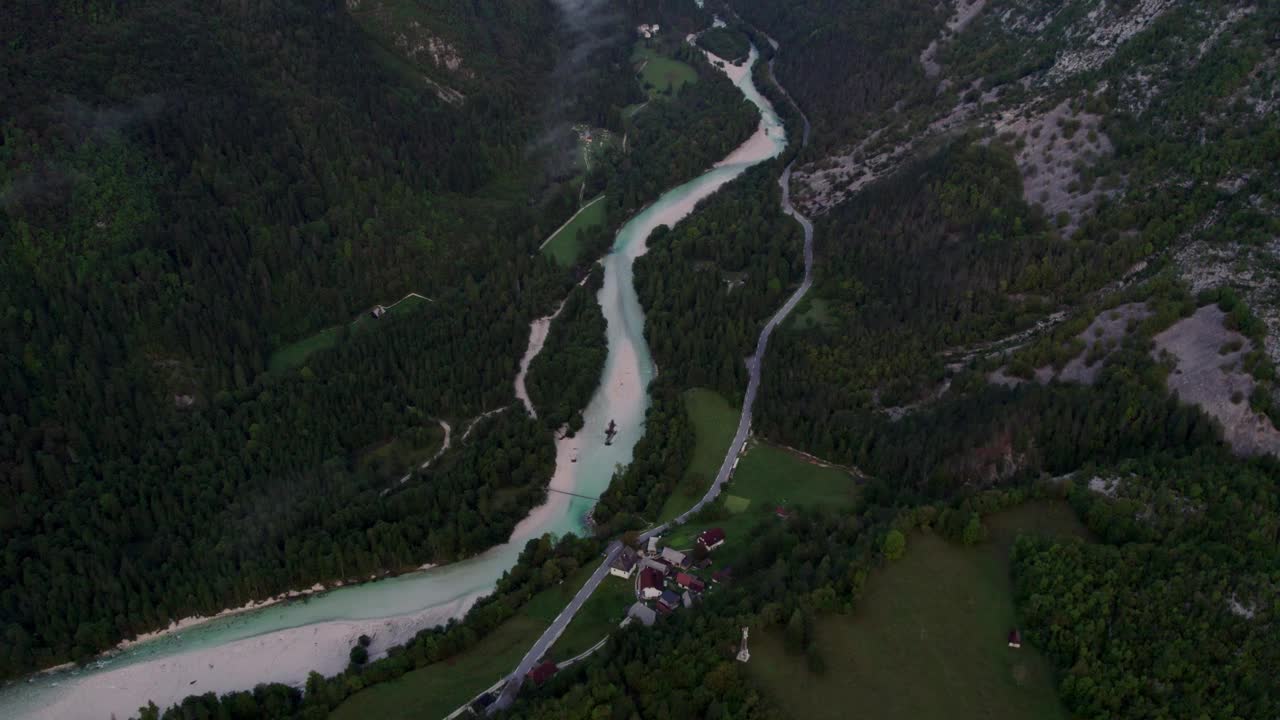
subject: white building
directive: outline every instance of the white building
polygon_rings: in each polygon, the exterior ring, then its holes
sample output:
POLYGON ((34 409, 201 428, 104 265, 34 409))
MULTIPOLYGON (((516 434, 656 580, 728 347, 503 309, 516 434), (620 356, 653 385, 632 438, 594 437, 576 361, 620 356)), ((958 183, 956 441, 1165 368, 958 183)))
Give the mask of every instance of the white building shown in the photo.
POLYGON ((685 567, 686 562, 686 558, 685 554, 675 550, 671 547, 667 547, 662 550, 660 558, 672 566, 681 567, 685 567))
POLYGON ((630 547, 624 545, 620 552, 610 565, 609 573, 624 579, 630 579, 633 575, 637 566, 639 558, 637 553, 630 547))

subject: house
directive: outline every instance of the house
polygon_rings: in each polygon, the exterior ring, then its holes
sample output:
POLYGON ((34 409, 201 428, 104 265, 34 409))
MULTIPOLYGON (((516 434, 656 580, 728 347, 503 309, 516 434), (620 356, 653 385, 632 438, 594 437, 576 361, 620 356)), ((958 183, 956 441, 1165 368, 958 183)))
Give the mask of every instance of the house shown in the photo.
POLYGON ((665 590, 661 594, 658 600, 658 609, 662 611, 665 607, 665 612, 670 612, 680 607, 682 603, 679 595, 674 592, 669 590, 665 590))
POLYGON ((541 685, 551 678, 558 670, 558 667, 554 661, 548 660, 537 666, 528 672, 527 677, 537 685, 541 685))
POLYGON ((610 565, 610 574, 625 579, 630 579, 634 573, 639 561, 639 556, 632 548, 624 545, 616 557, 610 565))
POLYGON ((371 316, 376 319, 382 317, 387 312, 385 307, 381 305, 377 305, 372 308, 371 312, 371 316))
POLYGON ((651 568, 646 568, 641 571, 639 580, 640 586, 641 597, 646 600, 656 598, 662 594, 664 586, 664 575, 651 568))
POLYGON ((661 556, 661 560, 674 567, 685 567, 686 563, 686 558, 685 554, 668 547, 662 549, 661 556))
POLYGON ((656 620, 656 613, 650 608, 642 602, 636 602, 629 609, 627 615, 630 618, 634 618, 647 627, 652 626, 656 620))
POLYGON ((649 537, 647 544, 647 548, 646 553, 651 556, 658 554, 658 545, 660 536, 649 537))
POLYGON ((774 512, 776 517, 782 520, 786 520, 790 518, 791 513, 782 506, 777 506, 774 512))
POLYGON ((725 531, 721 528, 711 528, 700 534, 697 540, 698 544, 708 551, 711 551, 723 544, 725 540, 725 531))
POLYGON ((656 571, 665 576, 670 573, 670 566, 660 560, 652 558, 644 558, 639 561, 642 568, 648 568, 656 571))
POLYGON ((719 584, 731 582, 732 578, 732 567, 727 567, 712 574, 712 581, 719 584))
POLYGON ((1018 649, 1021 647, 1021 640, 1020 633, 1016 628, 1008 634, 1008 647, 1018 649))
POLYGON ((702 592, 705 588, 705 584, 698 578, 682 572, 676 574, 675 579, 676 584, 682 588, 696 592, 702 592))
POLYGON ((479 716, 483 716, 487 708, 495 702, 496 698, 492 693, 486 692, 479 697, 470 705, 472 712, 479 716))
POLYGON ((681 596, 682 602, 685 608, 691 608, 693 604, 693 599, 689 591, 687 589, 681 596))

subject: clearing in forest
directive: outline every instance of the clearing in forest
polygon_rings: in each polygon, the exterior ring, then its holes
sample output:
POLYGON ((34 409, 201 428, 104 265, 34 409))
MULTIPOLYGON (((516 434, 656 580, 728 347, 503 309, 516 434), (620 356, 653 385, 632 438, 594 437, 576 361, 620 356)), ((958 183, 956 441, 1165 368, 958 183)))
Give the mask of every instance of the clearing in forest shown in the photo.
POLYGON ((857 479, 843 469, 816 464, 788 450, 765 444, 753 444, 745 454, 717 502, 711 506, 712 518, 695 519, 671 532, 666 539, 667 544, 677 548, 691 548, 698 533, 712 527, 724 528, 728 539, 724 548, 716 551, 716 562, 721 565, 730 564, 744 550, 753 530, 760 522, 780 522, 775 513, 779 507, 788 510, 800 507, 846 508, 852 506, 857 497, 858 487, 857 479))
POLYGON ((631 57, 632 63, 641 76, 640 81, 651 99, 666 95, 677 95, 684 86, 696 82, 697 74, 694 68, 685 63, 663 55, 642 45, 637 45, 631 57))
POLYGON ((789 321, 791 329, 801 331, 813 328, 829 329, 833 326, 835 321, 831 314, 828 302, 811 295, 803 300, 789 321))
POLYGON ((1068 716, 1056 696, 1052 666, 1024 639, 1020 650, 1007 647, 1008 632, 1017 626, 1008 561, 1010 547, 1020 533, 1084 538, 1086 532, 1066 503, 1034 502, 987 518, 989 540, 977 547, 964 547, 922 531, 909 536, 905 557, 872 574, 865 593, 850 616, 826 615, 815 620, 814 638, 827 670, 821 675, 809 671, 806 656, 787 653, 780 629, 755 635, 748 670, 791 717, 820 720, 847 717, 847 708, 873 708, 879 720, 973 720, 992 718, 1063 720, 1068 716))
MULTIPOLYGON (((412 720, 444 717, 498 681, 512 669, 584 584, 595 568, 586 566, 557 586, 535 594, 516 616, 502 624, 471 648, 446 660, 412 671, 393 681, 378 683, 352 696, 330 715, 331 720, 378 718, 385 720, 412 720)), ((563 660, 585 651, 616 628, 634 599, 632 583, 608 576, 583 606, 550 653, 555 660, 563 660)))
POLYGON ((424 424, 408 429, 386 442, 371 448, 360 455, 359 462, 361 467, 372 471, 385 479, 394 479, 402 477, 410 470, 418 468, 424 461, 435 456, 444 443, 445 433, 439 423, 424 418, 424 424))
POLYGON ((544 242, 541 250, 562 266, 570 267, 578 261, 582 251, 580 233, 596 227, 601 227, 606 223, 605 196, 601 195, 585 205, 571 219, 544 242))
MULTIPOLYGON (((268 361, 268 371, 278 372, 300 368, 310 355, 318 351, 331 348, 337 344, 342 332, 342 326, 331 326, 312 335, 282 347, 273 352, 268 361)), ((362 312, 347 325, 352 334, 377 327, 379 322, 385 322, 389 316, 406 314, 429 300, 415 294, 409 294, 394 304, 386 308, 386 314, 379 318, 374 318, 370 311, 362 312)))
POLYGON ((685 408, 694 426, 696 442, 692 459, 681 483, 664 505, 657 522, 666 522, 673 519, 693 506, 704 494, 717 473, 735 434, 740 415, 739 408, 731 406, 722 396, 711 390, 695 388, 684 392, 685 408))

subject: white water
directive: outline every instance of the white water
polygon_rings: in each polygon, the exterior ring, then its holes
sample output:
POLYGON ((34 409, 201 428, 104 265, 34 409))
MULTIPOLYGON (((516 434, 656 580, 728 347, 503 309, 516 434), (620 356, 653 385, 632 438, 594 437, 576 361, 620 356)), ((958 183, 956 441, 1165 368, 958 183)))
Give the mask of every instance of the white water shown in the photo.
MULTIPOLYGON (((130 717, 150 699, 163 708, 190 694, 248 689, 259 683, 274 682, 301 685, 312 670, 329 676, 345 668, 348 651, 360 634, 372 635, 374 656, 422 629, 461 615, 513 565, 526 540, 548 534, 581 533, 592 501, 553 491, 546 503, 533 511, 515 529, 509 542, 468 560, 402 576, 334 590, 302 601, 285 603, 220 618, 134 645, 85 669, 53 672, 33 677, 0 691, 0 717, 8 719, 99 720, 130 717)), ((730 156, 703 175, 666 193, 619 230, 612 253, 604 259, 604 284, 597 295, 608 323, 609 352, 601 383, 585 411, 586 425, 581 434, 557 442, 557 468, 550 487, 594 497, 605 490, 616 467, 629 463, 650 401, 645 390, 656 371, 642 332, 644 319, 632 281, 632 265, 645 252, 648 235, 659 225, 675 225, 703 199, 753 165, 777 156, 785 146, 785 132, 771 105, 756 91, 749 72, 727 66, 745 97, 760 109, 763 118, 755 135, 730 156), (603 431, 612 418, 620 431, 611 446, 604 445, 603 431)), ((759 57, 753 47, 746 69, 759 57)))

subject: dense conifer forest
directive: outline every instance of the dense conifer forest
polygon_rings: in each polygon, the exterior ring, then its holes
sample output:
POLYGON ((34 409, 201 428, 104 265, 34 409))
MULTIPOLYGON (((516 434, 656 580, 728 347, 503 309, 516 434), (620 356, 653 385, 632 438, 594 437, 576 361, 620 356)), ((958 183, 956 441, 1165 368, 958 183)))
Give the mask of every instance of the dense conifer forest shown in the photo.
POLYGON ((581 284, 570 292, 558 317, 553 321, 543 350, 530 366, 527 384, 530 398, 540 417, 549 429, 558 431, 564 426, 574 433, 581 429, 584 421, 582 414, 596 389, 607 357, 606 322, 597 298, 603 279, 603 273, 597 268, 581 284))
MULTIPOLYGON (((567 26, 547 2, 428 4, 421 11, 475 70, 448 77, 428 61, 397 62, 376 17, 306 0, 277 0, 257 5, 82 2, 18 4, 6 25, 6 114, 3 118, 0 317, 4 346, 0 526, 5 530, 2 676, 90 656, 133 634, 298 587, 462 557, 497 543, 538 499, 549 472, 552 434, 508 411, 484 422, 468 444, 393 492, 367 459, 447 418, 459 429, 480 413, 513 404, 511 385, 532 318, 548 313, 576 282, 534 249, 573 209, 554 202, 562 179, 539 136, 573 117, 619 124, 615 107, 634 99, 627 34, 617 24, 587 45, 573 44, 587 29, 567 26), (296 370, 267 371, 271 352, 412 291, 430 300, 337 335, 332 349, 311 353, 296 370), (444 76, 467 98, 461 103, 436 88, 444 76), (570 85, 576 90, 548 108, 543 98, 570 85), (267 524, 265 507, 291 507, 267 524)), ((651 105, 634 124, 629 153, 594 176, 620 179, 618 218, 742 140, 756 122, 728 81, 703 61, 698 92, 651 105), (698 127, 704 143, 691 147, 682 121, 698 127)), ((584 342, 574 386, 551 413, 568 418, 602 363, 602 332, 584 342)), ((571 312, 590 326, 589 292, 578 291, 571 312)))

